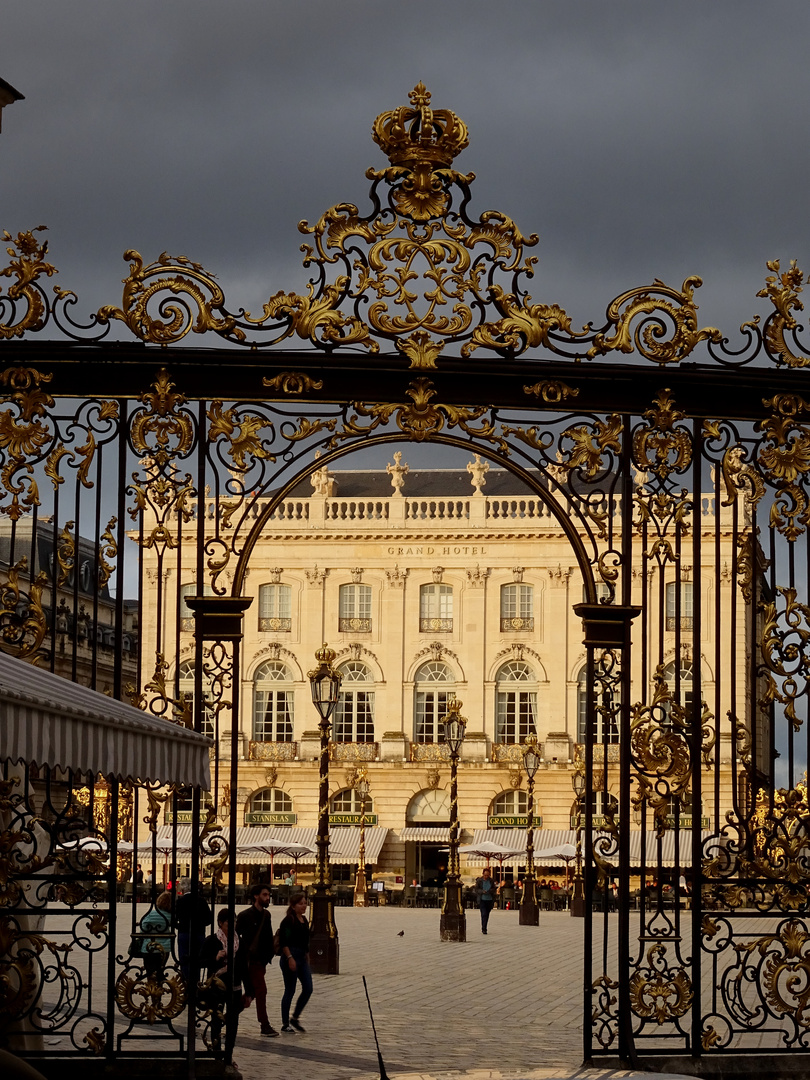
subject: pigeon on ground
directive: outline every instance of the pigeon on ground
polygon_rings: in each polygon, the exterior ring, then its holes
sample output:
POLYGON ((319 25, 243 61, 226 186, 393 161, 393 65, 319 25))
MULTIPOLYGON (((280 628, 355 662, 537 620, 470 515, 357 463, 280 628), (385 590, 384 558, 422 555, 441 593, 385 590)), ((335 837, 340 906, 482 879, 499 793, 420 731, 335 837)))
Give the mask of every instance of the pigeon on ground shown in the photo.
POLYGON ((404 936, 404 930, 403 930, 399 932, 397 936, 402 937, 404 936))

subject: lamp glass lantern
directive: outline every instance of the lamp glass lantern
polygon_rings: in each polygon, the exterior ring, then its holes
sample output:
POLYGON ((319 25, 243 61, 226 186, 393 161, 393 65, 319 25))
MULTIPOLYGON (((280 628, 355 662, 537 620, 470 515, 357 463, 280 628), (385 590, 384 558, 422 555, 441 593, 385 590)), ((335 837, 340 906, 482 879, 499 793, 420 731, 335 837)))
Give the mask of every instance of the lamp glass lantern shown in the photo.
POLYGON ((532 735, 527 737, 523 751, 523 765, 529 779, 533 780, 539 768, 541 762, 541 758, 538 749, 536 736, 532 735))
POLYGON ((444 721, 445 741, 452 755, 457 755, 465 736, 467 720, 460 715, 461 701, 453 700, 448 705, 448 711, 444 721))
POLYGON ((316 658, 319 662, 319 667, 308 673, 311 689, 312 701, 323 722, 328 721, 337 703, 343 675, 332 667, 332 662, 337 654, 325 645, 316 654, 316 658))

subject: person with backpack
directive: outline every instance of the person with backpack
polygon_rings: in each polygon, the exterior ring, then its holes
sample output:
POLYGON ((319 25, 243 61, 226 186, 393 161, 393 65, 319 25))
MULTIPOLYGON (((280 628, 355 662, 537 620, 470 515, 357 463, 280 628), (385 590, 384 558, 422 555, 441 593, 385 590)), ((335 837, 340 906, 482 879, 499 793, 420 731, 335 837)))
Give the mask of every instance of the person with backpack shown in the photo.
POLYGON ((306 1033, 300 1021, 300 1016, 312 994, 313 986, 309 960, 310 927, 305 915, 308 900, 302 891, 292 894, 286 915, 280 925, 275 938, 276 949, 281 958, 280 964, 284 981, 284 993, 281 1004, 282 1022, 281 1031, 285 1033, 306 1033), (297 981, 301 983, 301 989, 291 1017, 290 1011, 297 981))
POLYGON ((268 885, 258 883, 251 888, 252 905, 237 915, 235 926, 247 965, 248 979, 252 987, 261 1034, 270 1037, 276 1037, 280 1034, 269 1022, 266 1005, 267 992, 266 981, 266 968, 272 961, 274 954, 274 938, 271 915, 267 909, 270 903, 271 895, 268 885))

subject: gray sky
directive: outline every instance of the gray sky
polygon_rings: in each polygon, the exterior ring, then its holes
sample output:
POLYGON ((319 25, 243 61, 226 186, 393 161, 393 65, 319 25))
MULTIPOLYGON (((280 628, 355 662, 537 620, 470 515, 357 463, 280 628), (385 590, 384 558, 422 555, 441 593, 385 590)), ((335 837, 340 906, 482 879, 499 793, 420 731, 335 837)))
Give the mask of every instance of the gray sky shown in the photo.
POLYGON ((794 259, 810 271, 810 203, 804 194, 809 149, 810 69, 806 61, 810 8, 805 2, 762 4, 736 0, 654 2, 423 2, 199 0, 192 3, 33 0, 3 7, 1 75, 27 97, 4 111, 0 151, 0 227, 15 231, 46 223, 59 284, 79 292, 81 313, 121 299, 122 251, 134 246, 150 261, 163 251, 191 256, 220 277, 230 308, 254 307, 273 292, 304 286, 296 224, 345 199, 366 208, 366 167, 385 163, 369 132, 376 113, 403 103, 419 78, 432 90, 434 106, 453 108, 468 124, 472 141, 457 166, 477 173, 472 211, 498 208, 514 217, 524 233, 540 232, 538 271, 530 289, 535 301, 563 303, 577 324, 602 321, 605 306, 617 293, 659 277, 676 288, 691 272, 703 276, 700 319, 734 335, 741 320, 768 307, 755 297, 769 258, 794 259))

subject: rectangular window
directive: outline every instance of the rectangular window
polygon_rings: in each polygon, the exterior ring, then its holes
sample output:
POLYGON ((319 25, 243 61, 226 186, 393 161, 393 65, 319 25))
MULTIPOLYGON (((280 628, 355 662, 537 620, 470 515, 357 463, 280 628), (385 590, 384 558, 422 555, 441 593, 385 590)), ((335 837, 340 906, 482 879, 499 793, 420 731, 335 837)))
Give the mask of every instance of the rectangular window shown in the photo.
POLYGON ((291 631, 291 586, 280 584, 268 584, 260 587, 259 594, 259 631, 287 632, 291 631))
POLYGON ((444 726, 442 722, 447 713, 448 703, 455 698, 454 693, 445 691, 418 691, 416 695, 416 733, 416 743, 427 744, 444 742, 444 726))
POLYGON ((521 743, 528 735, 536 732, 536 712, 537 696, 535 691, 509 691, 497 693, 496 723, 497 741, 504 743, 521 743))
POLYGON ((515 583, 501 587, 501 631, 518 630, 525 631, 534 629, 533 590, 533 586, 515 583))
POLYGON ((451 586, 440 584, 421 585, 420 592, 420 632, 437 633, 453 631, 453 590, 451 586))
POLYGON ((340 586, 339 597, 339 632, 370 632, 372 628, 371 609, 372 590, 370 586, 359 584, 349 584, 340 586))
POLYGON ((666 584, 666 629, 671 632, 677 629, 686 630, 692 629, 693 623, 693 583, 684 582, 678 586, 675 582, 666 584))
POLYGON ((335 742, 351 742, 366 743, 374 741, 374 691, 351 690, 341 694, 334 711, 333 737, 335 742))
POLYGON ((272 690, 257 690, 255 695, 254 742, 291 742, 293 737, 293 691, 272 690))

